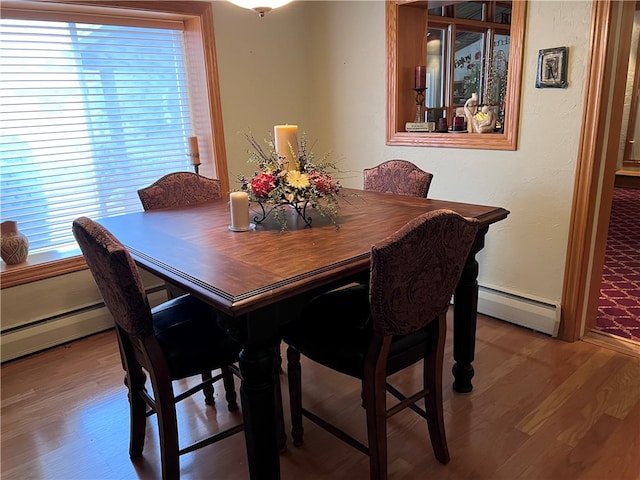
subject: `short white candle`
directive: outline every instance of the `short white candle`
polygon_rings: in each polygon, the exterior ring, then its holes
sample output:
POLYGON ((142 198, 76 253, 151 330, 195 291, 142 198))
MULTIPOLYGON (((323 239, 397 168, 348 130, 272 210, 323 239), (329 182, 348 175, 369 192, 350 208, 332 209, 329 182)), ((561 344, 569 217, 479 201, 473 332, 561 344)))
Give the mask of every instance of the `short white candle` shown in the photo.
POLYGON ((249 201, 247 192, 230 192, 231 228, 239 230, 245 230, 249 229, 250 222, 249 221, 249 201))
POLYGON ((285 158, 283 168, 285 171, 298 169, 298 125, 276 125, 274 128, 275 149, 278 155, 285 158))

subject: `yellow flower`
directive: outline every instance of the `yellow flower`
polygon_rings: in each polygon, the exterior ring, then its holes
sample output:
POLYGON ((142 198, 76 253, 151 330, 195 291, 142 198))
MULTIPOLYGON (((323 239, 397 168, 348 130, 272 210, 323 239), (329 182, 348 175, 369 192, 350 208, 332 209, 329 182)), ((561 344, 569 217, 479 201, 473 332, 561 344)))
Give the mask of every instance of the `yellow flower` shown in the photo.
POLYGON ((286 180, 289 185, 294 188, 298 189, 302 189, 306 188, 310 186, 310 182, 308 174, 302 173, 298 171, 291 170, 287 172, 286 180))

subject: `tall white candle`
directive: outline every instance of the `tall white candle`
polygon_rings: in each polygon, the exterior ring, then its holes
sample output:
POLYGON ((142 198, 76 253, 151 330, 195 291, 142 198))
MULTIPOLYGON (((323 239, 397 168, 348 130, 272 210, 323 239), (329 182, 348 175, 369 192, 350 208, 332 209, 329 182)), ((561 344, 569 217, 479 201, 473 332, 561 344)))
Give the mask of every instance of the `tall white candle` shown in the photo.
POLYGON ((299 168, 298 161, 298 125, 276 125, 274 128, 275 149, 279 156, 285 158, 283 168, 283 170, 296 170, 299 168))
POLYGON ((199 149, 198 144, 198 140, 197 136, 191 136, 189 139, 190 154, 191 160, 192 165, 200 165, 199 149))
POLYGON ((249 221, 249 203, 248 194, 245 192, 230 192, 231 228, 239 230, 245 230, 249 229, 250 222, 249 221))

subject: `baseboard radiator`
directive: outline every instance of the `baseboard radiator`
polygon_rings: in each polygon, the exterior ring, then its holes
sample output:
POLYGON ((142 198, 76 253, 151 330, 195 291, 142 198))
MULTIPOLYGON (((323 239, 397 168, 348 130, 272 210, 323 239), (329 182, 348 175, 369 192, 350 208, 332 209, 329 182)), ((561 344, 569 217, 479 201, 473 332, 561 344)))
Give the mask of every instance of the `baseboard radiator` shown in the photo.
MULTIPOLYGON (((100 302, 50 318, 41 319, 35 322, 2 332, 1 341, 1 361, 4 362, 12 360, 94 334, 113 328, 113 319, 104 304, 100 302)), ((166 291, 162 288, 153 290, 148 292, 149 301, 151 305, 156 305, 166 300, 166 291)))
POLYGON ((478 298, 478 312, 493 317, 553 336, 557 336, 560 320, 560 306, 540 299, 528 298, 518 294, 486 286, 480 286, 478 298))

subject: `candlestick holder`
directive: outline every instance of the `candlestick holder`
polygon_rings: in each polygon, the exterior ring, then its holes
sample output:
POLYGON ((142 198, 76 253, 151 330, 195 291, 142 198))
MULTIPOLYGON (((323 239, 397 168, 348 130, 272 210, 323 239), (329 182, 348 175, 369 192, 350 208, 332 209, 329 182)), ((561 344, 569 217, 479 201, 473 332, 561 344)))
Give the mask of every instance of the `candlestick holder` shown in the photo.
POLYGON ((191 153, 190 156, 192 165, 196 174, 199 175, 199 167, 201 163, 200 164, 199 154, 197 153, 191 153))
POLYGON ((413 88, 416 93, 416 114, 414 122, 416 123, 420 123, 424 122, 423 110, 425 95, 426 88, 413 88))
POLYGON ((267 204, 267 202, 256 202, 262 210, 253 217, 253 221, 257 224, 259 224, 266 220, 269 214, 273 211, 276 216, 280 217, 280 219, 286 221, 286 217, 282 217, 287 213, 281 209, 291 208, 295 211, 299 218, 305 223, 306 227, 311 227, 312 221, 312 217, 307 215, 307 206, 314 207, 309 201, 299 202, 284 202, 274 205, 267 204))

